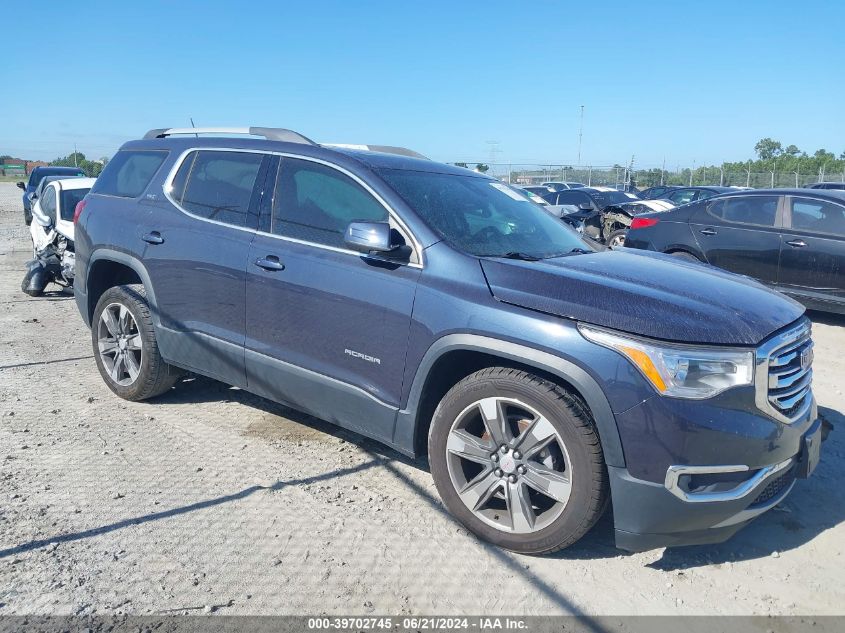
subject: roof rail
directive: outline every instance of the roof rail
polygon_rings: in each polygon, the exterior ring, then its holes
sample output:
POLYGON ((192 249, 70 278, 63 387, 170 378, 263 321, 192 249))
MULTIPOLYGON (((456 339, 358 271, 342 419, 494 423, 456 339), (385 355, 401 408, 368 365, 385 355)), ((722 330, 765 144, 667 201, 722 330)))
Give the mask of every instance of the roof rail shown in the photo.
POLYGON ((321 143, 320 145, 325 147, 369 151, 400 155, 428 160, 429 158, 413 150, 406 148, 393 146, 381 145, 347 144, 341 143, 321 143))
POLYGON ((315 142, 300 134, 291 130, 280 128, 258 127, 201 127, 197 128, 166 128, 149 130, 142 138, 146 139, 163 138, 174 135, 223 134, 235 134, 259 136, 269 140, 312 145, 317 145, 315 142))

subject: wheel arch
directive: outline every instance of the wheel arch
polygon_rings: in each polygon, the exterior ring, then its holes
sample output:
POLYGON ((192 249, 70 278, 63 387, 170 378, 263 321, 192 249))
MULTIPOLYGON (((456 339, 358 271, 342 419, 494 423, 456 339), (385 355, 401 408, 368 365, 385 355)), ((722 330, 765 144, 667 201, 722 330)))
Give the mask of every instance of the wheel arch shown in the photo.
POLYGON ((518 368, 530 371, 559 384, 581 399, 590 411, 598 431, 606 464, 613 466, 624 466, 625 462, 616 422, 609 403, 597 382, 584 369, 562 358, 528 346, 481 335, 465 334, 451 334, 438 339, 425 354, 418 368, 411 386, 406 407, 399 411, 393 444, 409 448, 416 456, 427 452, 427 437, 433 412, 443 395, 459 380, 481 368, 499 365, 518 368))
POLYGON ((114 286, 129 284, 142 284, 145 289, 153 321, 156 326, 160 325, 158 310, 154 290, 145 267, 137 258, 122 252, 111 249, 98 249, 90 256, 86 278, 87 309, 86 320, 90 324, 93 317, 94 310, 99 299, 105 291, 114 286))

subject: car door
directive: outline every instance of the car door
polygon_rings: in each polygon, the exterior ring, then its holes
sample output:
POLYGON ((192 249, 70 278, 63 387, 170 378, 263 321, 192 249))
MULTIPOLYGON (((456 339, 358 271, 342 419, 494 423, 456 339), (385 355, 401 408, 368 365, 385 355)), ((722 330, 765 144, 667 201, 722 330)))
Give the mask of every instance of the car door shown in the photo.
POLYGON ((702 203, 700 209, 693 214, 690 225, 701 251, 712 265, 737 273, 749 276, 770 284, 777 284, 782 225, 782 197, 775 195, 740 195, 720 198, 702 203))
POLYGON ((244 360, 246 271, 250 245, 257 227, 258 204, 270 158, 269 154, 245 151, 201 149, 187 152, 176 170, 164 185, 170 212, 152 208, 139 229, 140 237, 146 244, 142 257, 154 287, 162 328, 158 335, 163 338, 173 362, 230 384, 246 386, 244 360))
POLYGON ((801 196, 789 196, 786 202, 785 225, 781 247, 779 283, 783 291, 820 301, 845 302, 845 205, 827 200, 801 196))
POLYGON ((271 233, 260 232, 250 248, 246 308, 247 321, 246 364, 249 389, 341 425, 390 442, 399 403, 415 293, 420 271, 421 252, 416 246, 411 260, 401 263, 364 255, 346 248, 342 235, 351 221, 388 221, 411 244, 411 237, 390 214, 385 204, 363 182, 337 167, 307 157, 282 156, 273 191, 271 233))

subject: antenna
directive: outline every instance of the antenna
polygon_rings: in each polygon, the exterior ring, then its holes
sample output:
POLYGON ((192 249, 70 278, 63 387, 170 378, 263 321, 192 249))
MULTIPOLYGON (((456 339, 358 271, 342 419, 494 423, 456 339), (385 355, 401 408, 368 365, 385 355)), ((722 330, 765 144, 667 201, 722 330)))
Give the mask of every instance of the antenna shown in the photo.
MULTIPOLYGON (((191 121, 191 126, 192 128, 196 128, 192 117, 189 117, 190 123, 191 121)), ((196 135, 194 136, 198 138, 198 134, 194 134, 196 135)))

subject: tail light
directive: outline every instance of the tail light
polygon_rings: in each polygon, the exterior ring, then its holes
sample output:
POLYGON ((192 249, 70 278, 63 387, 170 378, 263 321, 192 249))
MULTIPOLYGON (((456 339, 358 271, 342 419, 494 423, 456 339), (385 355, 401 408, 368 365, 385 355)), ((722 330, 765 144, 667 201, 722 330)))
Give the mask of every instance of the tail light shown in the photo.
POLYGON ((83 197, 83 200, 79 201, 76 206, 74 211, 73 220, 74 225, 78 222, 79 218, 87 203, 87 202, 83 197))
POLYGON ((631 224, 630 229, 637 229, 644 228, 656 225, 659 221, 659 218, 644 217, 639 218, 634 218, 631 224))

